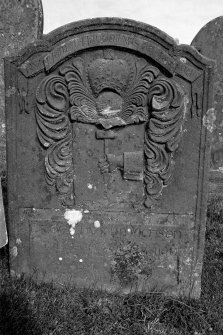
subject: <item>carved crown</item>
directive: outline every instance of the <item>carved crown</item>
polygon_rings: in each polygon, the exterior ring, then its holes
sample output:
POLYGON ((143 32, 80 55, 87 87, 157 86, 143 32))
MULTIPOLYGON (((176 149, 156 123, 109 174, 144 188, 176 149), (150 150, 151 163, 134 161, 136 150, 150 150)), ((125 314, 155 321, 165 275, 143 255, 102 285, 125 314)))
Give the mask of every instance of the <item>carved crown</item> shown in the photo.
POLYGON ((129 79, 130 73, 129 67, 128 63, 124 60, 120 59, 104 59, 100 58, 91 63, 88 69, 88 77, 91 88, 96 97, 102 90, 107 88, 112 89, 119 93, 127 87, 129 79))

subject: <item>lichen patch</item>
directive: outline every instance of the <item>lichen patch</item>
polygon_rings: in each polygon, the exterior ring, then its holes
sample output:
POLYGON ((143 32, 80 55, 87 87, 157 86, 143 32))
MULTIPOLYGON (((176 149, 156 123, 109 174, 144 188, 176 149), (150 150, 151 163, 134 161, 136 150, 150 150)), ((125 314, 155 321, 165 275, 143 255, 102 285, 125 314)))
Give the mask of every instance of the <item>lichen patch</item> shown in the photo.
POLYGON ((207 128, 211 133, 216 129, 215 120, 216 122, 216 113, 217 113, 215 109, 216 108, 209 108, 207 112, 205 116, 204 114, 203 121, 203 126, 207 128))
POLYGON ((96 220, 94 223, 94 227, 96 228, 100 228, 101 224, 100 225, 100 221, 96 220))
POLYGON ((16 244, 20 245, 22 242, 20 238, 17 238, 16 240, 16 244))
POLYGON ((73 209, 71 210, 66 210, 64 214, 64 218, 66 219, 68 223, 71 227, 70 228, 70 232, 71 236, 73 236, 75 232, 75 228, 76 224, 80 222, 81 221, 83 216, 82 211, 73 209))
POLYGON ((75 234, 75 230, 72 226, 70 229, 70 234, 73 236, 75 234))
POLYGON ((17 257, 18 253, 18 249, 15 245, 14 247, 12 247, 10 251, 10 255, 13 257, 17 257))

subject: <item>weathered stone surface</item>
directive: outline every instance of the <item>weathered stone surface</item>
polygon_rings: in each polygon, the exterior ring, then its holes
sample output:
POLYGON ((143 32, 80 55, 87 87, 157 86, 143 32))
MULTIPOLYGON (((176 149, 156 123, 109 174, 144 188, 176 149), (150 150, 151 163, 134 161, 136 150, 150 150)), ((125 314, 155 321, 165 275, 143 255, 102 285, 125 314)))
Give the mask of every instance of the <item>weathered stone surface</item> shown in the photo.
POLYGON ((210 197, 217 194, 222 194, 223 190, 223 42, 222 44, 223 36, 223 15, 207 23, 198 33, 193 40, 191 44, 193 46, 206 57, 216 60, 216 70, 214 78, 214 102, 213 109, 209 111, 209 116, 205 122, 206 125, 210 130, 212 134, 210 163, 209 186, 210 197))
MULTIPOLYGON (((17 55, 18 51, 37 39, 42 37, 43 27, 43 14, 41 0, 5 0, 0 2, 0 173, 5 172, 6 157, 5 159, 6 151, 5 147, 6 145, 5 122, 5 101, 4 78, 4 65, 3 58, 9 56, 17 55)), ((20 103, 25 105, 25 91, 21 93, 21 99, 20 103)), ((10 95, 10 91, 5 93, 10 95)))
POLYGON ((4 247, 8 242, 8 238, 7 234, 5 218, 5 212, 3 202, 2 189, 0 186, 0 248, 4 247))
POLYGON ((106 18, 82 21, 65 26, 49 34, 18 57, 9 59, 6 65, 7 109, 9 197, 11 270, 16 273, 31 273, 35 268, 44 280, 71 281, 80 286, 95 285, 112 291, 118 289, 126 293, 133 289, 144 289, 148 291, 155 287, 171 294, 183 294, 198 297, 200 293, 200 282, 204 244, 206 199, 205 179, 208 166, 208 127, 204 127, 203 122, 212 108, 212 63, 189 46, 177 46, 174 40, 156 28, 130 20, 106 18), (18 104, 19 94, 25 87, 27 94, 27 104, 25 109, 18 104))

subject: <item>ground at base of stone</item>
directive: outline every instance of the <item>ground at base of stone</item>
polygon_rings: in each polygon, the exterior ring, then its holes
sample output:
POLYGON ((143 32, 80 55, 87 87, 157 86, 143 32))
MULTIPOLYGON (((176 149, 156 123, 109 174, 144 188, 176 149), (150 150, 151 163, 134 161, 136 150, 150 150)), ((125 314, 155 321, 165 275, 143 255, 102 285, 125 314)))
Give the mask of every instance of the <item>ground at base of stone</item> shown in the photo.
POLYGON ((68 285, 59 287, 52 284, 36 284, 32 278, 9 279, 7 259, 7 247, 0 251, 0 263, 1 267, 0 276, 1 289, 0 294, 0 335, 20 334, 25 335, 63 335, 105 335, 154 335, 158 334, 167 335, 199 335, 208 334, 219 335, 223 333, 223 248, 223 200, 219 198, 210 201, 208 210, 205 257, 202 281, 202 295, 200 300, 196 301, 183 298, 175 299, 156 292, 148 294, 131 294, 127 296, 122 296, 111 294, 91 288, 81 290, 68 285))

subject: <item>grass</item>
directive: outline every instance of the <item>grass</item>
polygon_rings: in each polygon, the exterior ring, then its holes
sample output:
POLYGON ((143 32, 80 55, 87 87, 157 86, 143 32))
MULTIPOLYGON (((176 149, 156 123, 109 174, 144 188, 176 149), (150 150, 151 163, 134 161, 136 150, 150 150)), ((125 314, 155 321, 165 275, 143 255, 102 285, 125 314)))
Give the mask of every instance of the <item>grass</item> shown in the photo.
POLYGON ((159 335, 184 335, 223 334, 223 199, 217 198, 209 202, 207 217, 206 245, 202 281, 202 294, 200 300, 196 301, 183 298, 175 299, 156 292, 148 294, 131 294, 127 296, 117 295, 94 289, 77 289, 69 285, 58 288, 52 284, 37 284, 32 278, 28 279, 23 278, 17 279, 9 278, 7 268, 7 248, 1 250, 0 264, 2 269, 1 274, 0 311, 0 335, 24 335, 28 334, 33 335, 100 335, 159 335))

